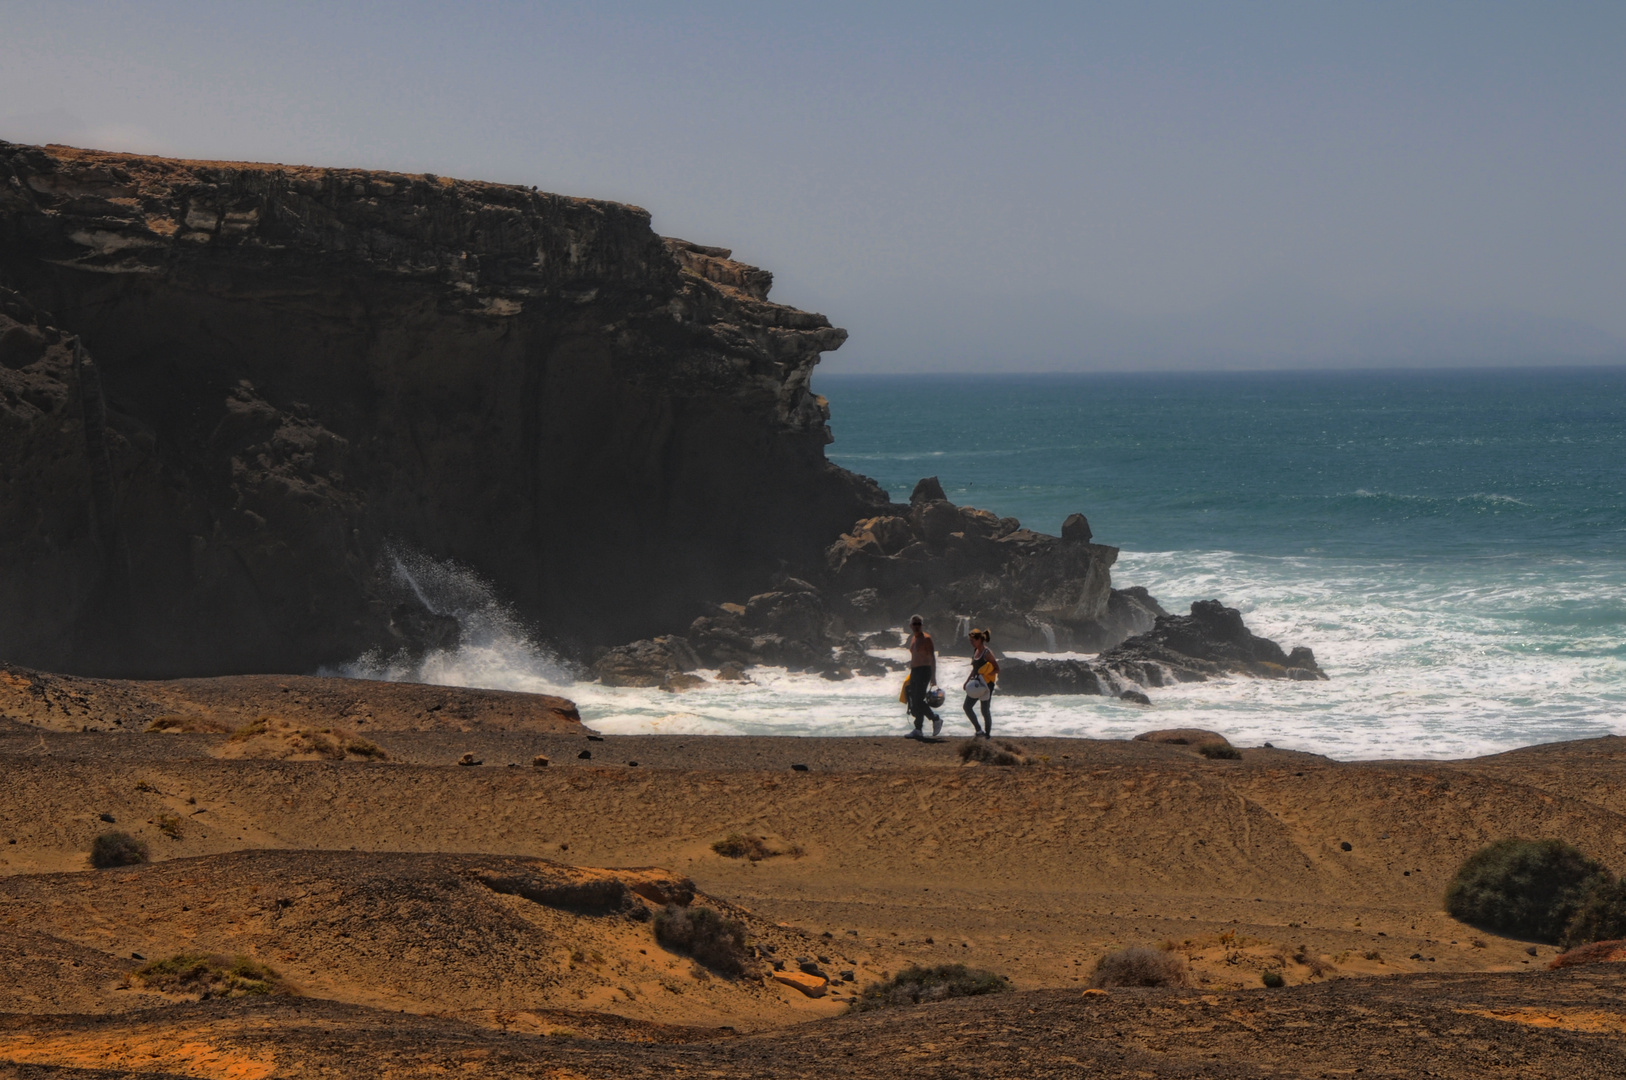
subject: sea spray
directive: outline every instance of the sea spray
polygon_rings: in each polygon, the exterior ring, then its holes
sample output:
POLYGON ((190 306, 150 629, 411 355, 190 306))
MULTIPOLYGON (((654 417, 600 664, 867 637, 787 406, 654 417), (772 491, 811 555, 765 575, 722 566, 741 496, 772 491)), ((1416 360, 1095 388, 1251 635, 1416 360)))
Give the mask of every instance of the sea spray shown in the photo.
POLYGON ((456 619, 460 633, 456 647, 431 649, 416 657, 405 651, 390 653, 375 649, 334 672, 348 677, 546 693, 560 692, 575 681, 569 669, 550 649, 539 643, 511 604, 502 599, 493 585, 471 569, 452 560, 439 560, 399 544, 384 553, 391 585, 404 597, 409 596, 434 615, 456 619))

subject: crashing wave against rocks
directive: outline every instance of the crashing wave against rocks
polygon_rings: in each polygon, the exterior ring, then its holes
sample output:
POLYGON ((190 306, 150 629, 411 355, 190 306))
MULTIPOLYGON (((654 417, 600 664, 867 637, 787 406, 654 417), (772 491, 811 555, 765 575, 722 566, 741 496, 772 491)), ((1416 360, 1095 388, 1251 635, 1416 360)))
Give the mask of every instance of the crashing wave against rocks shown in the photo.
POLYGON ((687 632, 641 640, 604 652, 592 668, 605 685, 683 689, 698 682, 690 673, 708 667, 730 678, 751 665, 776 665, 841 679, 902 669, 902 664, 878 658, 868 650, 902 645, 896 627, 917 611, 938 627, 988 626, 1003 649, 1100 652, 1096 659, 1003 660, 1001 692, 1019 695, 1059 694, 1118 695, 1130 687, 1155 687, 1231 675, 1298 680, 1326 679, 1309 648, 1287 650, 1248 631, 1239 612, 1214 600, 1195 602, 1188 616, 1169 615, 1143 588, 1113 589, 1109 573, 1119 549, 1094 543, 1084 515, 1070 515, 1059 538, 1022 528, 1018 520, 951 503, 935 477, 919 481, 908 505, 859 521, 825 550, 825 564, 816 582, 786 575, 773 590, 750 597, 745 603, 723 603, 688 626, 687 632))

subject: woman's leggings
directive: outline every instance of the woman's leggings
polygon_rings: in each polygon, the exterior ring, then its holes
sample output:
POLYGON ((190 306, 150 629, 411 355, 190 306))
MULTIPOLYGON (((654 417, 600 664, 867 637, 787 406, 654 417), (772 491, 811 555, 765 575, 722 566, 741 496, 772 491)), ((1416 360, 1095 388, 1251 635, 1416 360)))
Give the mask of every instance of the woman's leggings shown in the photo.
MULTIPOLYGON (((985 730, 991 733, 991 717, 990 706, 993 688, 990 687, 990 696, 980 701, 981 711, 985 730)), ((968 695, 963 704, 963 708, 969 720, 976 726, 975 706, 979 704, 979 700, 968 695)))

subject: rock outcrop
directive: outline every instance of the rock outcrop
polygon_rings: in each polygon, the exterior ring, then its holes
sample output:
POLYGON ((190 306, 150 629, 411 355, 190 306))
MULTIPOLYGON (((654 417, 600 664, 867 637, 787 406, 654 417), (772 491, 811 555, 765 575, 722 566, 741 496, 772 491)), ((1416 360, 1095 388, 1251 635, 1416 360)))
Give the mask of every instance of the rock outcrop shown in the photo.
POLYGON ((711 248, 656 236, 643 209, 520 187, 387 172, 184 161, 0 143, 0 287, 0 407, 0 657, 53 670, 153 676, 312 669, 374 648, 419 650, 446 643, 456 627, 392 584, 380 562, 391 543, 472 568, 550 637, 604 645, 688 624, 711 598, 760 593, 783 567, 815 566, 831 536, 890 505, 876 485, 825 461, 827 406, 807 388, 813 365, 846 337, 822 317, 766 301, 772 276, 711 248))
POLYGON ((918 482, 909 504, 859 521, 825 552, 831 593, 841 598, 840 614, 852 629, 863 630, 899 625, 917 611, 937 626, 965 621, 990 628, 1001 648, 1097 651, 1149 627, 1160 610, 1144 591, 1115 595, 1109 573, 1119 549, 1092 543, 1090 529, 1082 514, 1069 516, 1061 538, 1022 528, 1018 520, 949 502, 935 476, 918 482))
MULTIPOLYGON (((693 621, 684 633, 642 640, 604 652, 593 670, 605 685, 667 686, 676 672, 771 665, 843 679, 856 675, 881 675, 902 665, 870 655, 869 648, 898 647, 903 641, 893 630, 915 613, 923 614, 942 649, 951 649, 973 624, 990 630, 1001 649, 1098 651, 1151 628, 1164 611, 1144 588, 1112 589, 1109 572, 1118 549, 1091 543, 1089 525, 1081 513, 1068 517, 1062 539, 1022 528, 1019 521, 948 501, 936 477, 919 480, 908 506, 888 505, 888 512, 861 519, 825 550, 825 565, 811 574, 814 581, 781 574, 770 591, 751 596, 745 603, 722 603, 693 621)), ((1046 692, 1098 693, 1100 683, 1090 668, 1046 667, 1048 681, 1071 688, 1046 692)))

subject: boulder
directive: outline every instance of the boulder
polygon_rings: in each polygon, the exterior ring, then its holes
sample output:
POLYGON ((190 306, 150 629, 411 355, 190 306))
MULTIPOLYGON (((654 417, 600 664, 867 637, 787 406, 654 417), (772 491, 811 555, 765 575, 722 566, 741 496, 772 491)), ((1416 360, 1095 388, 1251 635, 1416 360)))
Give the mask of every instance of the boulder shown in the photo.
POLYGON ((1204 729, 1188 728, 1154 730, 1135 735, 1133 741, 1139 741, 1166 745, 1193 746, 1218 743, 1229 745, 1225 736, 1204 729))
POLYGON ((811 998, 819 998, 825 996, 829 983, 825 978, 800 971, 783 970, 771 972, 771 977, 781 984, 792 988, 811 998))
POLYGON ((805 588, 782 588, 778 590, 752 596, 745 606, 744 624, 750 631, 776 635, 781 638, 816 646, 826 645, 829 617, 821 596, 809 586, 805 588))
POLYGON ((594 663, 593 672, 600 682, 607 686, 636 687, 657 687, 667 683, 671 676, 701 668, 701 660, 685 638, 673 634, 639 641, 609 650, 594 663))
POLYGON ((1088 543, 1092 537, 1092 533, 1087 520, 1083 514, 1074 512, 1065 519, 1062 526, 1061 535, 1063 541, 1070 543, 1088 543))

